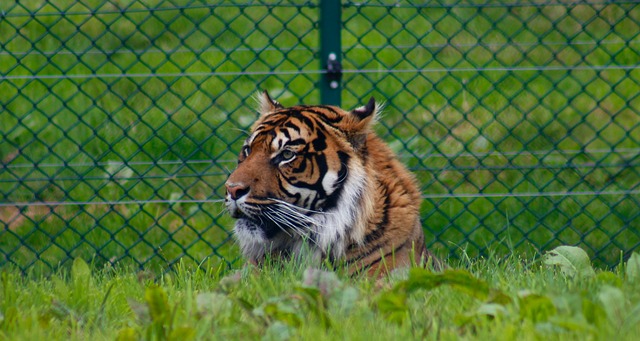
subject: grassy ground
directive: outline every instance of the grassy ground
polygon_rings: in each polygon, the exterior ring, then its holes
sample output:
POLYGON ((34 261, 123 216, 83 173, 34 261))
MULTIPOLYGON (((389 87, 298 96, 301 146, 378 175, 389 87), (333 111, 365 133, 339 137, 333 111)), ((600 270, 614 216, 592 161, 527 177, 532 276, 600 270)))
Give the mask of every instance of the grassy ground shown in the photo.
POLYGON ((475 339, 480 340, 582 340, 603 339, 634 340, 640 331, 640 256, 635 255, 628 264, 619 266, 616 272, 593 271, 584 251, 572 249, 557 250, 542 261, 533 261, 514 256, 500 261, 493 258, 458 262, 440 274, 418 268, 398 273, 382 281, 344 277, 338 273, 304 269, 299 263, 270 264, 261 270, 246 269, 230 274, 205 264, 195 272, 179 267, 175 271, 156 277, 147 272, 108 268, 93 270, 81 260, 76 260, 70 271, 59 272, 49 277, 22 276, 20 272, 5 268, 0 277, 0 339, 23 340, 138 340, 264 339, 268 340, 309 339, 388 340, 392 339, 441 340, 475 339))
MULTIPOLYGON (((319 102, 318 8, 293 1, 271 6, 224 3, 213 6, 201 1, 2 1, 0 28, 0 160, 5 167, 0 170, 0 263, 48 271, 79 257, 102 264, 118 261, 147 268, 166 269, 181 259, 194 265, 211 256, 227 265, 237 265, 237 250, 230 241, 231 220, 222 211, 222 185, 233 164, 244 131, 255 117, 251 96, 258 89, 267 89, 285 105, 319 102), (44 206, 21 206, 42 201, 67 203, 44 206)), ((419 177, 424 189, 423 220, 433 249, 442 255, 484 254, 488 247, 503 254, 514 250, 532 255, 560 244, 581 244, 600 265, 615 265, 621 250, 627 254, 640 244, 638 198, 640 131, 640 42, 640 10, 637 4, 525 6, 436 6, 360 6, 345 1, 342 16, 343 106, 356 107, 373 95, 388 106, 377 129, 419 177)))

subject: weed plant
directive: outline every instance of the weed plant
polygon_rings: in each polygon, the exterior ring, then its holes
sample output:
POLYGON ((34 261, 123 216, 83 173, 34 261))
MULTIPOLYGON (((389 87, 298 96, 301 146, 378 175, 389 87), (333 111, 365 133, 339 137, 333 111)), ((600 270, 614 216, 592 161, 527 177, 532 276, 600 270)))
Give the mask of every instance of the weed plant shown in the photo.
POLYGON ((453 261, 448 269, 438 274, 422 268, 400 270, 385 279, 350 278, 340 272, 309 268, 297 261, 269 262, 261 269, 245 268, 232 272, 207 264, 195 270, 177 266, 174 271, 160 275, 123 268, 95 268, 77 258, 69 271, 60 271, 48 277, 24 275, 18 270, 5 267, 0 277, 0 339, 15 340, 239 340, 254 339, 277 340, 389 340, 393 339, 420 340, 540 340, 598 340, 603 339, 634 340, 640 332, 640 256, 636 254, 612 271, 594 270, 585 252, 579 248, 560 246, 537 261, 515 256, 504 258, 489 257, 470 261, 453 261))

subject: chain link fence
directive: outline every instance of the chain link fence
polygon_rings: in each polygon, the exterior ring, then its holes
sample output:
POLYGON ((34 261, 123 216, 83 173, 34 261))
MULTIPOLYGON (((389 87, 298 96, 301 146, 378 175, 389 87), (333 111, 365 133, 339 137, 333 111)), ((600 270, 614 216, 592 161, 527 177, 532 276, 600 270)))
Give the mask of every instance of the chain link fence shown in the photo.
POLYGON ((599 264, 612 266, 640 244, 640 5, 634 1, 458 0, 336 2, 342 14, 326 15, 322 8, 337 1, 32 0, 0 3, 0 264, 46 273, 79 256, 99 264, 128 263, 144 268, 165 269, 180 261, 238 266, 242 262, 231 237, 233 221, 223 212, 223 183, 234 164, 244 134, 256 116, 251 95, 264 88, 285 105, 318 103, 332 90, 345 108, 358 106, 371 96, 386 102, 386 109, 377 130, 417 175, 424 191, 423 220, 432 250, 443 256, 502 254, 510 252, 538 253, 560 244, 581 245, 599 264), (327 85, 326 53, 337 52, 342 71, 338 89, 327 85), (339 46, 340 51, 326 51, 320 40, 339 46), (338 22, 337 35, 325 30, 338 22))

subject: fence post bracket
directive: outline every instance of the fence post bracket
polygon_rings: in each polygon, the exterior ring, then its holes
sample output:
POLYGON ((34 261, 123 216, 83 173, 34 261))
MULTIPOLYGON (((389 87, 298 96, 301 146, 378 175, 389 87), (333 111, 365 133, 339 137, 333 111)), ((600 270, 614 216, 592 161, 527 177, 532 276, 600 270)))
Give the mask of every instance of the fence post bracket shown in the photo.
POLYGON ((342 76, 341 53, 341 28, 342 24, 341 17, 341 0, 321 0, 320 5, 319 22, 320 50, 319 58, 320 56, 322 75, 320 82, 320 95, 322 104, 340 106, 341 104, 341 80, 342 76))
POLYGON ((331 89, 337 89, 340 85, 340 81, 342 77, 342 66, 335 53, 331 52, 328 56, 327 61, 327 69, 326 67, 327 74, 327 78, 329 85, 331 89))

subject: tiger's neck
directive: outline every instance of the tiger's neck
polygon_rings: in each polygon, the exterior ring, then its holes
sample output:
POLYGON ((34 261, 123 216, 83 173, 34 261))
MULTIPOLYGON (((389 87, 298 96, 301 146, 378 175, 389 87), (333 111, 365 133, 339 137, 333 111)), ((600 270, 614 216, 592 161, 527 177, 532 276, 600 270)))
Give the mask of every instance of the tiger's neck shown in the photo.
POLYGON ((348 179, 344 186, 338 205, 326 214, 318 229, 318 245, 323 252, 328 252, 333 259, 343 258, 351 253, 373 252, 390 243, 398 244, 408 239, 420 224, 419 219, 419 209, 421 198, 418 186, 413 176, 395 157, 392 151, 374 134, 370 134, 360 150, 360 158, 351 160, 348 179))
MULTIPOLYGON (((350 242, 346 247, 345 254, 347 262, 352 263, 360 262, 366 265, 380 261, 381 256, 395 258, 406 258, 415 256, 408 254, 408 249, 416 249, 418 256, 424 248, 424 238, 419 216, 419 211, 421 200, 420 190, 415 178, 396 158, 391 150, 376 136, 370 135, 364 150, 365 167, 368 178, 365 186, 369 195, 361 198, 358 216, 363 218, 353 226, 350 242), (417 241, 417 245, 407 245, 417 241)), ((401 259, 402 263, 409 260, 401 259)))

